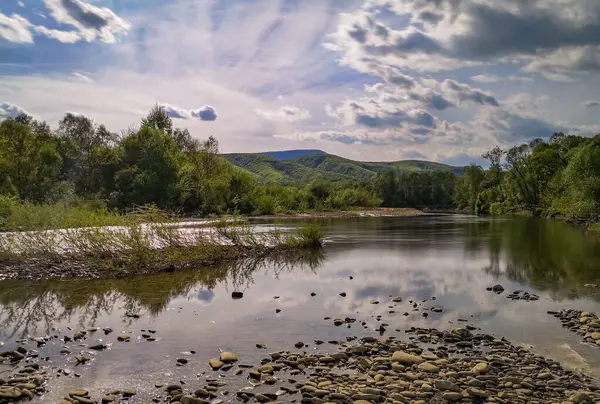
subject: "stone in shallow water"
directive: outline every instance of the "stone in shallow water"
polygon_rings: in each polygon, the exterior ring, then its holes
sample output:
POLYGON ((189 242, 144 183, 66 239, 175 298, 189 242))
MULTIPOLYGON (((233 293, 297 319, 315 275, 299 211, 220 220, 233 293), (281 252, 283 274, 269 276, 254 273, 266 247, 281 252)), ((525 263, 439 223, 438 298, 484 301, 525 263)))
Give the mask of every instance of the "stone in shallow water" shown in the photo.
POLYGON ((83 388, 73 388, 69 393, 70 396, 72 397, 76 396, 75 397, 79 396, 80 397, 84 397, 89 395, 89 391, 87 389, 83 388))
POLYGON ((123 342, 128 341, 130 340, 130 336, 126 334, 122 334, 117 337, 117 340, 123 342))
POLYGON ((230 352, 222 352, 220 355, 220 361, 228 363, 229 362, 234 362, 238 360, 237 356, 234 353, 230 352))
POLYGON ((209 362, 210 367, 214 370, 218 370, 225 365, 224 364, 222 361, 221 361, 217 359, 211 359, 209 362))

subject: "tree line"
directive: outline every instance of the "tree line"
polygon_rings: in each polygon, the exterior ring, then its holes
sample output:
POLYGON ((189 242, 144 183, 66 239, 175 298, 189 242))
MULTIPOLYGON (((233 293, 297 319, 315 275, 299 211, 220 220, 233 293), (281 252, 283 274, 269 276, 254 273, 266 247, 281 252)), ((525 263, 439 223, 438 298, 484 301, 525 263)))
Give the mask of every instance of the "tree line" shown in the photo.
POLYGON ((591 138, 555 133, 547 142, 540 139, 507 149, 495 148, 483 155, 490 162, 487 169, 474 165, 465 167, 462 175, 441 171, 407 172, 380 172, 372 180, 331 182, 317 181, 307 185, 265 184, 255 175, 232 164, 219 154, 219 142, 213 135, 202 141, 193 137, 188 130, 174 127, 173 121, 156 105, 139 124, 118 134, 84 116, 67 113, 55 128, 25 115, 0 121, 0 197, 36 204, 86 204, 124 211, 134 207, 152 204, 159 208, 187 215, 205 215, 238 212, 245 214, 271 214, 279 212, 350 209, 356 207, 409 207, 456 208, 481 214, 497 214, 525 212, 535 215, 560 216, 570 220, 597 221, 600 213, 600 135, 591 138))
POLYGON ((496 147, 482 156, 489 161, 489 169, 484 169, 480 166, 472 165, 464 168, 464 175, 457 179, 453 202, 458 208, 470 210, 478 214, 511 214, 523 212, 536 216, 560 217, 570 221, 586 223, 598 222, 600 212, 600 134, 590 138, 555 132, 548 140, 538 139, 506 149, 496 147))

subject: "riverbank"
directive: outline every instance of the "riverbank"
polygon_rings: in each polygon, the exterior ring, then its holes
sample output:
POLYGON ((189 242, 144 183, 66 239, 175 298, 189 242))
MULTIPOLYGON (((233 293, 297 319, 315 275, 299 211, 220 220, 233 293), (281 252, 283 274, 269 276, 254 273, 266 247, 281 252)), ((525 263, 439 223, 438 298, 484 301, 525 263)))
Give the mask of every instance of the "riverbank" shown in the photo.
POLYGON ((126 226, 67 229, 52 231, 0 234, 0 280, 9 279, 38 280, 48 278, 114 278, 163 272, 171 272, 192 268, 210 267, 241 259, 258 259, 272 254, 307 249, 320 249, 324 236, 318 224, 308 223, 292 232, 284 234, 275 227, 260 231, 239 220, 232 221, 222 220, 208 225, 178 227, 176 221, 130 224, 126 226))
POLYGON ((334 218, 346 218, 369 217, 413 217, 427 215, 424 211, 412 208, 374 208, 370 209, 363 209, 343 211, 318 211, 310 212, 288 213, 280 213, 273 215, 266 215, 250 216, 249 219, 262 219, 266 220, 287 219, 311 219, 334 218))
MULTIPOLYGON (((320 340, 289 342, 288 349, 261 355, 261 360, 253 360, 229 351, 215 351, 213 358, 194 358, 195 351, 170 354, 170 367, 195 375, 176 381, 168 370, 150 385, 129 384, 127 380, 120 381, 118 388, 95 389, 79 384, 64 391, 63 403, 127 402, 134 397, 139 400, 188 404, 206 404, 233 397, 242 402, 323 402, 366 404, 389 402, 408 403, 481 403, 486 402, 523 404, 532 402, 545 403, 593 404, 600 401, 600 387, 589 375, 567 369, 557 362, 537 354, 502 337, 475 332, 475 327, 470 326, 441 330, 433 328, 410 327, 389 332, 382 323, 376 331, 380 336, 352 335, 340 340, 320 340)), ((0 362, 11 362, 16 368, 8 378, 0 381, 0 397, 13 401, 30 399, 50 393, 61 377, 70 377, 72 370, 49 371, 52 365, 37 363, 38 351, 25 347, 34 342, 40 349, 56 341, 63 345, 60 353, 63 358, 71 358, 86 371, 108 349, 128 349, 136 335, 115 332, 110 328, 91 327, 59 337, 48 336, 23 342, 18 349, 0 353, 0 362), (95 342, 97 334, 103 334, 100 344, 95 342)), ((161 338, 161 329, 142 330, 140 343, 157 343, 161 338)), ((361 322, 355 318, 327 319, 331 327, 350 327, 361 322)), ((263 344, 256 343, 255 353, 269 348, 263 344)), ((402 299, 393 297, 389 303, 397 306, 402 299)), ((136 314, 131 312, 130 316, 135 322, 136 314)))

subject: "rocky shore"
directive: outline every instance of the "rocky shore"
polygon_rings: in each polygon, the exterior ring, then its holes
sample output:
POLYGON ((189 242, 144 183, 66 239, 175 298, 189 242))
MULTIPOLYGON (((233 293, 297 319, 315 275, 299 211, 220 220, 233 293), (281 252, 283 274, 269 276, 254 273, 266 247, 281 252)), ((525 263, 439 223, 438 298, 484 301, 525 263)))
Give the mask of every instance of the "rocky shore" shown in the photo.
MULTIPOLYGON (((327 353, 309 353, 316 347, 325 343, 319 340, 310 343, 298 342, 290 351, 269 353, 259 363, 247 364, 233 352, 224 352, 200 365, 208 372, 194 384, 169 384, 158 381, 147 389, 152 392, 152 401, 176 404, 217 404, 225 402, 241 402, 278 403, 299 402, 304 404, 437 403, 554 403, 559 404, 600 403, 600 389, 589 376, 564 369, 558 362, 535 354, 523 347, 513 345, 505 339, 485 334, 476 334, 465 328, 442 330, 412 327, 397 337, 349 337, 341 341, 328 341, 327 353)), ((9 378, 0 380, 0 404, 29 399, 43 395, 51 381, 52 370, 35 362, 18 367, 9 378)), ((61 404, 79 404, 129 402, 138 394, 134 389, 110 390, 94 397, 85 386, 66 391, 61 404)), ((16 363, 36 358, 32 351, 21 349, 2 353, 2 358, 16 363)), ((192 361, 176 359, 176 366, 193 366, 192 361)), ((77 361, 90 360, 84 354, 74 355, 77 361)), ((77 332, 75 336, 80 343, 86 333, 77 332)), ((119 335, 116 341, 127 342, 127 336, 119 335)), ((106 347, 88 347, 101 350, 106 347)), ((257 345, 258 350, 266 347, 257 345)))
MULTIPOLYGON (((224 352, 206 363, 215 374, 194 386, 156 383, 154 402, 169 402, 173 404, 203 404, 229 402, 285 403, 298 402, 305 404, 344 403, 359 404, 382 403, 515 403, 552 403, 571 404, 600 402, 600 389, 589 376, 566 370, 557 362, 542 357, 503 339, 484 334, 474 334, 463 327, 445 331, 434 329, 411 328, 406 331, 408 342, 391 337, 353 339, 331 342, 338 350, 328 354, 310 354, 302 350, 304 343, 297 343, 295 350, 271 353, 254 366, 238 364, 238 358, 234 353, 224 352), (247 378, 250 385, 232 392, 225 380, 229 377, 247 378)), ((131 397, 136 391, 113 391, 102 397, 91 398, 87 389, 74 389, 64 396, 63 404, 110 402, 131 397)))
POLYGON ((600 348, 600 319, 597 314, 578 310, 566 309, 558 312, 552 311, 547 312, 560 320, 563 326, 571 331, 576 333, 583 337, 583 341, 592 346, 600 348))

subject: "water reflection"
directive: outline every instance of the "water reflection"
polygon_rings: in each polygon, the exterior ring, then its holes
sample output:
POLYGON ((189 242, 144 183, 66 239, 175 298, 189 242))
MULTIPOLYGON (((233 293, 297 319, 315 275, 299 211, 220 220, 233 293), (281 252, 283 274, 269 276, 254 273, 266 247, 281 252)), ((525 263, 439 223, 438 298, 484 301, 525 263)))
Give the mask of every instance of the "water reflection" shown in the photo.
POLYGON ((323 261, 323 254, 319 251, 273 253, 264 257, 243 259, 218 267, 119 279, 97 280, 50 280, 31 282, 12 280, 0 282, 0 334, 9 339, 25 337, 42 329, 47 335, 57 323, 72 323, 75 315, 75 322, 82 327, 94 325, 95 321, 103 314, 111 314, 116 308, 121 314, 122 323, 131 324, 134 318, 127 314, 133 313, 155 317, 164 311, 174 298, 188 295, 192 290, 201 288, 196 295, 197 299, 208 305, 214 298, 213 290, 218 284, 227 290, 244 291, 254 283, 254 274, 259 273, 267 273, 276 278, 282 273, 288 273, 294 270, 315 273, 323 261))

